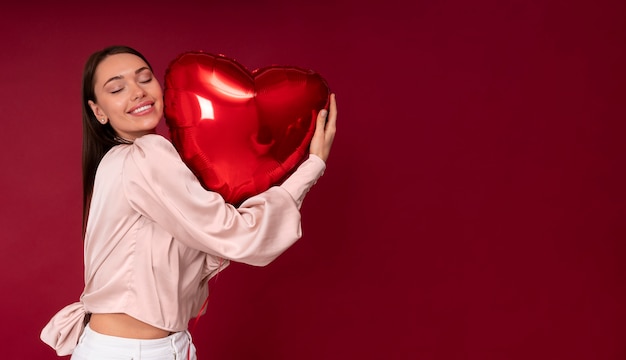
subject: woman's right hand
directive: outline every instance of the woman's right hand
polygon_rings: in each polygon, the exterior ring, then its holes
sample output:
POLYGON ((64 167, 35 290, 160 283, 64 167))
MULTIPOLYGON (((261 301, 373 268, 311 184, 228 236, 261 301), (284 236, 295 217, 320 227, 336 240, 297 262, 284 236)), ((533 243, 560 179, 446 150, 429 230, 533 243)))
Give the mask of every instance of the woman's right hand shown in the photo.
POLYGON ((319 157, 326 162, 328 158, 334 139, 336 131, 337 109, 335 95, 334 93, 330 95, 330 99, 329 112, 324 109, 319 112, 317 118, 315 131, 310 146, 310 153, 319 157))

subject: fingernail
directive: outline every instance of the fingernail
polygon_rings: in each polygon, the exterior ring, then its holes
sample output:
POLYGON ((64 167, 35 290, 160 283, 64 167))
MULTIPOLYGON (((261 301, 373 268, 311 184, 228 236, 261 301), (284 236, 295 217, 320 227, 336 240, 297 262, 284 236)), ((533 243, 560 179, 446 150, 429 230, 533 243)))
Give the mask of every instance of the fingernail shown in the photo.
POLYGON ((327 115, 327 113, 328 111, 324 109, 323 108, 320 112, 320 114, 322 117, 326 117, 327 115))

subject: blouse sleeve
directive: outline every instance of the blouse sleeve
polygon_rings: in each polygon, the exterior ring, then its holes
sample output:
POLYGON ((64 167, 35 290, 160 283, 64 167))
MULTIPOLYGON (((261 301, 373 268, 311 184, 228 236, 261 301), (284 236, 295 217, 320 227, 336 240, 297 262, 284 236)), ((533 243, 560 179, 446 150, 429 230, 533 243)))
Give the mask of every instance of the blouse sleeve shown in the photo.
POLYGON ((325 168, 324 160, 312 155, 280 186, 276 186, 246 200, 237 208, 225 202, 219 193, 205 190, 196 177, 182 161, 177 151, 168 140, 158 135, 146 135, 134 141, 125 160, 122 175, 123 190, 132 208, 144 216, 154 221, 177 240, 192 248, 217 256, 244 263, 261 266, 268 264, 301 237, 300 208, 304 196, 322 174, 325 168))

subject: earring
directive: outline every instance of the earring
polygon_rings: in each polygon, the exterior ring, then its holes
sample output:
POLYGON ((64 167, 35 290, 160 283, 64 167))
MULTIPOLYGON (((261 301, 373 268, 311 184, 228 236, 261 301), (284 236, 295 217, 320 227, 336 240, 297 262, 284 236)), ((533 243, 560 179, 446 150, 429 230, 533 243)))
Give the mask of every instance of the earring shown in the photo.
POLYGON ((102 124, 105 124, 106 122, 106 118, 102 118, 101 121, 102 124))

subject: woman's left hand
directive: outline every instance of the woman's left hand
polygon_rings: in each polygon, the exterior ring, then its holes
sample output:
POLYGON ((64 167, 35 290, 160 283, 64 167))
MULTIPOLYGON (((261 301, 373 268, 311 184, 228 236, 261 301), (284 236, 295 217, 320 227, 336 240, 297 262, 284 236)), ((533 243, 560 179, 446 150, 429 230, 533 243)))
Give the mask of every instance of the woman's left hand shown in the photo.
POLYGON ((337 111, 335 94, 334 93, 330 95, 330 104, 328 112, 324 109, 319 112, 317 118, 315 131, 310 146, 310 154, 316 155, 326 162, 329 156, 336 132, 337 111))

